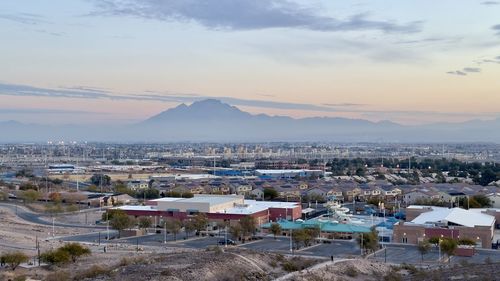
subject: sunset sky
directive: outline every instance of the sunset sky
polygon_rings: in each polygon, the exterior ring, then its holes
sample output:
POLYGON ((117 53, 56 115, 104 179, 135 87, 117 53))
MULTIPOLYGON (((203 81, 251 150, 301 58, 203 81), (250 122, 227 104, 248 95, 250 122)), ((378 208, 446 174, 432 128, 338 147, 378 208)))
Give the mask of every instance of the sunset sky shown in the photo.
POLYGON ((365 119, 374 121, 389 120, 405 124, 417 124, 448 121, 456 122, 474 119, 492 119, 500 117, 500 1, 448 0, 384 0, 374 1, 322 0, 287 1, 243 0, 63 0, 40 1, 0 1, 0 121, 13 120, 34 123, 130 123, 142 120, 181 103, 188 103, 210 97, 215 97, 249 112, 297 117, 322 116, 336 116, 365 119))

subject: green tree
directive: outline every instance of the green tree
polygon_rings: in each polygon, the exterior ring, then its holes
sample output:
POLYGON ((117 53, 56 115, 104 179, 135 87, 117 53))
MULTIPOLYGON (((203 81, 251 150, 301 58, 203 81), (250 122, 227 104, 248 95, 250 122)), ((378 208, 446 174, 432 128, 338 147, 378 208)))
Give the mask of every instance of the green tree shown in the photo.
POLYGON ((436 236, 434 237, 429 238, 428 242, 429 240, 429 244, 430 243, 437 247, 440 241, 440 238, 436 236))
POLYGON ((264 195, 264 199, 269 200, 270 200, 274 199, 278 197, 278 192, 273 188, 264 188, 263 193, 264 195))
POLYGON ((152 188, 148 188, 146 189, 142 189, 137 191, 135 195, 137 199, 143 199, 144 197, 147 199, 156 199, 160 197, 159 192, 157 189, 152 188))
POLYGON ((363 248, 365 252, 369 251, 373 252, 378 249, 378 231, 375 230, 375 228, 372 228, 370 232, 366 233, 362 233, 359 235, 357 240, 359 245, 363 248))
POLYGON ((112 228, 118 230, 118 236, 121 237, 121 231, 128 228, 132 227, 134 224, 134 220, 130 217, 123 211, 121 210, 117 210, 120 212, 115 212, 109 223, 112 228))
POLYGON ((194 225, 195 230, 198 232, 205 230, 208 223, 208 217, 203 213, 198 213, 192 218, 194 225))
POLYGON ((69 253, 60 249, 56 249, 58 250, 50 250, 41 254, 40 259, 41 261, 51 265, 55 265, 67 263, 71 261, 71 257, 69 253))
POLYGON ((236 224, 231 226, 230 225, 229 232, 234 239, 236 240, 240 240, 241 235, 242 231, 241 225, 240 224, 236 224))
POLYGON ((22 192, 21 196, 23 200, 24 200, 28 203, 32 203, 36 201, 40 198, 40 193, 37 191, 33 189, 29 189, 27 190, 22 192))
POLYGON ((29 261, 29 257, 25 254, 24 253, 19 251, 17 251, 13 252, 7 253, 1 256, 0 258, 4 263, 8 264, 10 268, 14 271, 21 263, 29 261))
POLYGON ((189 234, 196 230, 196 226, 194 221, 192 219, 188 219, 183 221, 183 224, 186 235, 186 237, 189 237, 189 234))
POLYGON ((100 174, 94 174, 90 179, 90 181, 93 185, 98 186, 106 186, 110 185, 111 181, 111 179, 108 175, 100 174))
POLYGON ((471 239, 467 238, 462 238, 458 240, 458 245, 467 245, 472 246, 476 245, 475 241, 471 239))
POLYGON ((246 236, 252 235, 256 233, 256 222, 254 217, 250 216, 246 216, 242 218, 241 218, 239 222, 240 226, 241 226, 242 232, 243 237, 248 237, 246 236))
POLYGON ((102 221, 111 220, 115 215, 124 213, 124 211, 119 209, 109 209, 101 215, 101 219, 102 221))
POLYGON ((282 232, 282 228, 281 228, 280 224, 276 223, 272 223, 270 226, 270 229, 269 229, 272 234, 273 234, 274 238, 275 240, 276 238, 276 236, 282 232))
POLYGON ((144 217, 140 217, 138 221, 138 225, 140 229, 146 229, 151 227, 152 223, 152 222, 151 218, 142 216, 144 217))
POLYGON ((82 244, 76 243, 68 243, 63 246, 59 248, 62 252, 63 251, 67 252, 73 262, 74 264, 78 258, 84 256, 90 255, 91 253, 90 249, 81 245, 82 244))
POLYGON ((166 221, 165 220, 167 230, 174 235, 174 241, 176 241, 176 237, 182 228, 182 222, 178 219, 170 219, 166 221))
POLYGON ((440 241, 439 246, 442 252, 448 256, 448 260, 454 253, 458 246, 458 244, 456 240, 449 238, 442 238, 440 241))
POLYGON ((474 195, 471 199, 475 200, 478 204, 479 204, 480 208, 491 207, 492 205, 490 198, 487 197, 487 196, 480 194, 476 195, 474 195))
POLYGON ((3 191, 0 191, 0 201, 4 201, 8 199, 8 193, 3 191))
POLYGON ((424 255, 425 255, 430 251, 431 247, 431 245, 428 240, 422 240, 424 241, 420 241, 417 246, 419 252, 420 252, 421 256, 421 260, 423 263, 424 259, 424 255))
POLYGON ((298 229, 296 230, 292 230, 292 237, 293 243, 297 249, 301 247, 302 243, 305 247, 312 238, 308 232, 304 229, 298 229))

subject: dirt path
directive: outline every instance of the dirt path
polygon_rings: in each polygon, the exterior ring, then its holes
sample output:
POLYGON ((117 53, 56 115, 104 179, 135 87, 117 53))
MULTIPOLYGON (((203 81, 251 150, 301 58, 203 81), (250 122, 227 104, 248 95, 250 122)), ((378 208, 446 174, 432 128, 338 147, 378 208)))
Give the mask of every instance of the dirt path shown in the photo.
MULTIPOLYGON (((306 270, 311 271, 319 270, 328 266, 333 265, 344 262, 353 260, 355 259, 338 259, 340 260, 329 261, 318 264, 306 269, 306 270)), ((301 272, 299 271, 295 271, 297 272, 292 272, 276 279, 273 281, 283 281, 292 279, 293 277, 297 277, 301 272)))

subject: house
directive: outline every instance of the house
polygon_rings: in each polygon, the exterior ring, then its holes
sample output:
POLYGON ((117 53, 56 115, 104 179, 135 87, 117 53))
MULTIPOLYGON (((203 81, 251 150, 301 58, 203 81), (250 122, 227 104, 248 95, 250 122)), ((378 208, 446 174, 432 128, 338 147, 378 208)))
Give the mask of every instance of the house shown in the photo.
POLYGON ((234 184, 230 185, 231 192, 234 194, 241 195, 248 195, 252 190, 252 186, 247 184, 241 184, 243 185, 237 184, 234 184))
POLYGON ((359 200, 359 197, 362 191, 359 187, 354 187, 356 188, 346 189, 346 191, 344 193, 344 199, 348 201, 359 200))
POLYGON ((149 181, 141 180, 131 180, 127 183, 127 187, 130 189, 135 190, 145 189, 149 188, 149 181))
POLYGON ((485 197, 489 198, 491 203, 491 207, 496 208, 500 208, 500 193, 490 193, 485 195, 487 196, 485 197))
POLYGON ((407 205, 409 205, 417 203, 419 201, 430 201, 434 199, 440 199, 440 195, 438 192, 427 190, 414 190, 407 193, 403 194, 403 198, 402 196, 403 202, 407 205))
POLYGON ((327 190, 320 188, 312 188, 304 193, 310 197, 319 197, 326 198, 327 194, 327 190))
POLYGON ((449 202, 450 204, 450 206, 455 203, 459 203, 459 200, 462 198, 467 198, 467 196, 465 193, 458 191, 448 191, 444 192, 440 192, 442 202, 449 202))
POLYGON ((257 188, 256 188, 250 191, 250 196, 251 196, 256 199, 264 199, 264 192, 263 188, 259 188, 261 187, 257 188))
POLYGON ((338 188, 339 187, 335 187, 327 191, 327 195, 328 197, 332 197, 336 199, 337 200, 344 200, 344 196, 343 195, 342 189, 338 188))

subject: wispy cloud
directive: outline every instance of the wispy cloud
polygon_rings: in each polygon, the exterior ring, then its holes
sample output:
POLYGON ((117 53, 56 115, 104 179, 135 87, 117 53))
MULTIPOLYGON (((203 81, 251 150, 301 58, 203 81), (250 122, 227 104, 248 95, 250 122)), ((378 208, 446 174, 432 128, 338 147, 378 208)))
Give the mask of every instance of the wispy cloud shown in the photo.
POLYGON ((500 3, 500 2, 496 1, 484 1, 480 3, 482 4, 480 5, 499 5, 500 3))
POLYGON ((496 33, 496 35, 500 36, 500 24, 498 24, 491 27, 491 29, 493 29, 496 33))
POLYGON ((62 87, 55 89, 44 88, 24 85, 0 83, 0 95, 9 96, 34 97, 66 98, 79 99, 99 99, 122 100, 151 101, 155 101, 177 103, 190 103, 208 98, 217 99, 230 104, 240 106, 292 110, 304 110, 322 112, 335 112, 339 108, 346 105, 326 106, 303 103, 279 102, 254 99, 242 99, 230 97, 212 96, 207 96, 196 94, 178 94, 166 92, 162 93, 151 91, 146 91, 142 94, 128 95, 114 92, 104 89, 89 87, 62 87))
POLYGON ((350 103, 325 103, 322 105, 332 107, 351 107, 364 106, 364 104, 350 103))
POLYGON ((463 37, 429 37, 425 38, 408 40, 404 40, 396 41, 395 44, 402 44, 400 45, 409 44, 428 44, 435 43, 450 44, 454 44, 463 40, 463 37))
POLYGON ((66 110, 56 109, 34 108, 0 108, 0 114, 32 114, 36 115, 41 114, 46 114, 69 115, 80 115, 84 114, 84 115, 88 114, 97 115, 107 115, 110 113, 102 112, 83 111, 77 110, 66 110))
POLYGON ((472 73, 477 73, 481 72, 481 68, 473 67, 467 67, 463 68, 464 73, 465 72, 472 73))
POLYGON ((4 13, 0 14, 0 20, 5 20, 18 23, 20 24, 33 25, 37 25, 43 23, 48 23, 48 22, 43 16, 35 14, 28 13, 24 13, 8 14, 4 13))
POLYGON ((389 33, 393 32, 406 33, 420 32, 422 22, 416 21, 402 24, 390 21, 369 19, 366 14, 357 14, 345 19, 340 19, 323 15, 316 10, 288 0, 275 0, 265 1, 243 0, 236 1, 232 0, 219 0, 215 1, 201 0, 171 0, 167 1, 157 0, 95 0, 96 10, 90 15, 115 16, 130 16, 163 21, 173 21, 194 22, 211 29, 234 30, 254 30, 274 28, 293 28, 327 32, 338 31, 369 30, 377 30, 389 33))
POLYGON ((468 74, 464 72, 459 70, 455 70, 457 71, 449 71, 445 73, 452 75, 465 76, 468 74))
POLYGON ((450 71, 446 73, 448 74, 461 76, 465 76, 469 73, 479 73, 481 72, 481 68, 475 67, 465 67, 461 70, 450 71))

